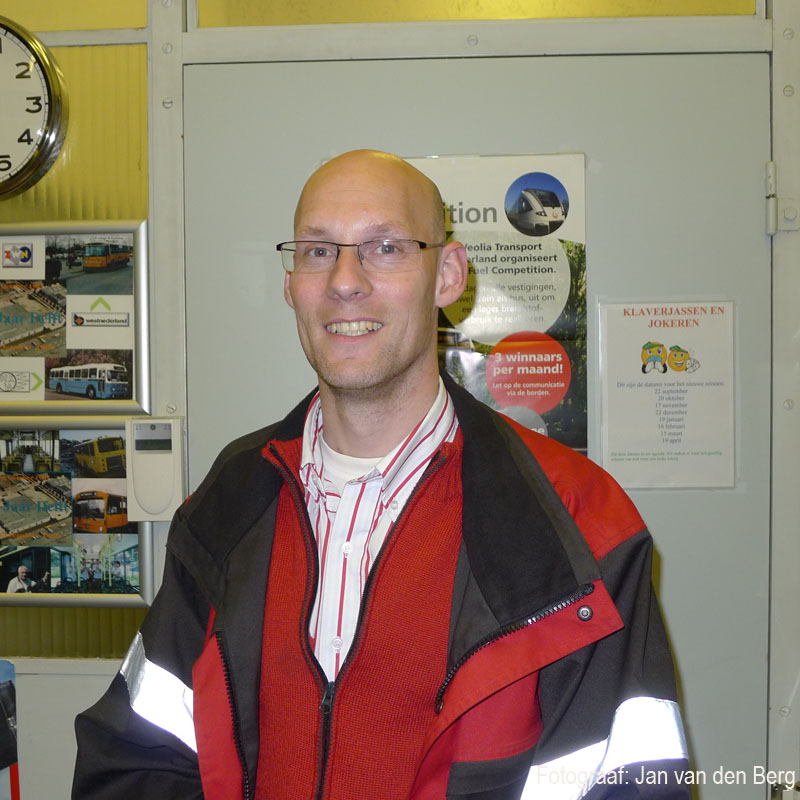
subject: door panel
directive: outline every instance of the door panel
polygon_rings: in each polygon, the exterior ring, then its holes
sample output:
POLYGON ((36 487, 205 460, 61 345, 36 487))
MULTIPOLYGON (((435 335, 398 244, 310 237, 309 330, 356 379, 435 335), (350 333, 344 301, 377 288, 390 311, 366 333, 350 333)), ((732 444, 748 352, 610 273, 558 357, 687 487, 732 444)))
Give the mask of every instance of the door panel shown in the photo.
POLYGON ((297 342, 292 314, 283 301, 283 275, 274 243, 291 238, 294 205, 303 180, 324 159, 351 148, 372 147, 405 155, 585 152, 586 161, 590 456, 599 454, 599 377, 596 303, 600 300, 722 299, 735 301, 736 488, 730 490, 640 491, 632 494, 655 536, 658 555, 656 576, 675 653, 695 768, 706 770, 709 784, 699 790, 702 798, 752 797, 752 783, 716 787, 711 776, 718 767, 748 770, 766 761, 769 502, 770 250, 764 230, 763 164, 769 159, 769 62, 764 54, 416 60, 400 61, 195 65, 185 69, 186 264, 190 489, 196 486, 219 449, 233 437, 281 417, 315 383, 297 342))

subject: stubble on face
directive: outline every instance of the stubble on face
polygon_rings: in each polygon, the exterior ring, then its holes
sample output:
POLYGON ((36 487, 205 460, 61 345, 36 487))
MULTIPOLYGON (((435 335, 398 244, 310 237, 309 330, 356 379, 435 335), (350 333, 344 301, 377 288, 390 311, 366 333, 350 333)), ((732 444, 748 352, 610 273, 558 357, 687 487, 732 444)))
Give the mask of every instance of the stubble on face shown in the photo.
MULTIPOLYGON (((287 277, 287 299, 296 312, 300 338, 306 356, 319 378, 321 387, 340 400, 403 403, 403 396, 436 379, 437 369, 435 334, 438 310, 433 299, 438 249, 423 252, 418 270, 387 276, 368 274, 355 267, 351 279, 353 285, 336 285, 341 276, 335 275, 324 291, 319 291, 323 275, 287 277), (336 319, 369 319, 383 324, 381 331, 365 335, 364 342, 335 340, 323 326, 336 319), (316 280, 317 295, 305 290, 316 280)), ((384 237, 417 238, 430 242, 442 242, 445 236, 441 198, 433 182, 398 157, 373 151, 355 151, 331 160, 311 176, 301 195, 295 217, 295 237, 348 242, 384 237)), ((342 254, 341 258, 354 258, 354 253, 342 254)))

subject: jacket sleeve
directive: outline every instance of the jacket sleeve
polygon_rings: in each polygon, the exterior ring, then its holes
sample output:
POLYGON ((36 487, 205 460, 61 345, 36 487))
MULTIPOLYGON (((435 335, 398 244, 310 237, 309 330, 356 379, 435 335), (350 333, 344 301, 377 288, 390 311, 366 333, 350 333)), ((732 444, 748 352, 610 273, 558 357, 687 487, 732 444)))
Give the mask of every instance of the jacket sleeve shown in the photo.
POLYGON ((163 583, 143 624, 108 690, 98 703, 76 718, 78 750, 72 797, 76 800, 148 800, 160 798, 178 800, 203 797, 197 759, 193 724, 192 666, 202 650, 210 612, 210 605, 199 593, 190 574, 168 549, 163 583))
POLYGON ((546 667, 540 675, 539 693, 543 728, 523 797, 544 800, 634 798, 690 798, 690 777, 685 740, 677 702, 671 653, 651 579, 652 539, 645 529, 618 545, 599 561, 602 576, 623 620, 625 628, 546 667))

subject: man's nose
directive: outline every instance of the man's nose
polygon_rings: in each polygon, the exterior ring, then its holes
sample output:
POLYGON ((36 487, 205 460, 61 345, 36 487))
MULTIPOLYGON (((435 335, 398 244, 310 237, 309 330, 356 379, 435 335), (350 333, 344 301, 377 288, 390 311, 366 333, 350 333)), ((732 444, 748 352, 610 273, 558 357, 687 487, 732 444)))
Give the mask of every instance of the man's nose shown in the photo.
POLYGON ((368 274, 360 260, 357 246, 340 246, 338 257, 331 270, 329 277, 329 286, 332 293, 344 298, 348 298, 360 294, 368 294, 371 289, 371 285, 368 274))

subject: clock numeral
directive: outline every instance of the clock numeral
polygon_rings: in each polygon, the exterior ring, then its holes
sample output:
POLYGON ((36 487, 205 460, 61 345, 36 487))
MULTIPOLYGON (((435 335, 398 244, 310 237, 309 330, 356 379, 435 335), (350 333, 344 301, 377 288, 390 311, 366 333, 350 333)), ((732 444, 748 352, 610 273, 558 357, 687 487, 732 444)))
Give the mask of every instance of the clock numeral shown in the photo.
POLYGON ((0 172, 5 172, 9 171, 12 167, 12 163, 11 159, 9 155, 0 155, 0 172))
POLYGON ((29 113, 37 113, 43 109, 41 96, 33 96, 25 98, 32 102, 34 106, 33 108, 26 108, 25 110, 29 113))
POLYGON ((17 79, 31 79, 31 63, 27 62, 17 62, 16 66, 22 68, 20 72, 16 76, 17 79))
POLYGON ((33 144, 33 139, 31 134, 30 129, 26 129, 18 138, 16 142, 28 144, 33 144))

